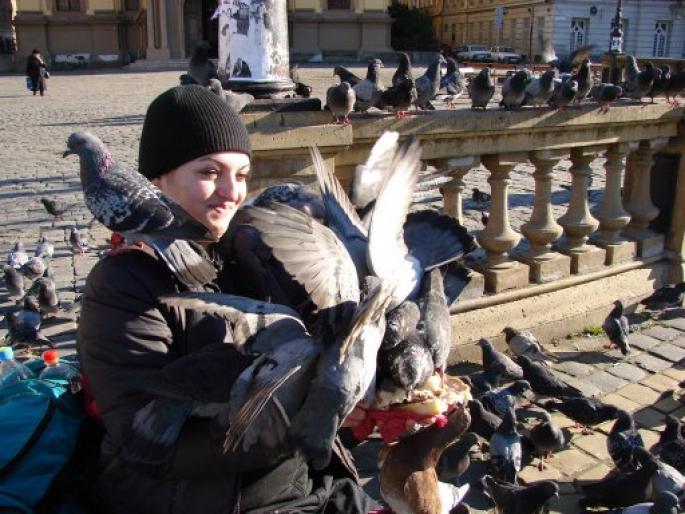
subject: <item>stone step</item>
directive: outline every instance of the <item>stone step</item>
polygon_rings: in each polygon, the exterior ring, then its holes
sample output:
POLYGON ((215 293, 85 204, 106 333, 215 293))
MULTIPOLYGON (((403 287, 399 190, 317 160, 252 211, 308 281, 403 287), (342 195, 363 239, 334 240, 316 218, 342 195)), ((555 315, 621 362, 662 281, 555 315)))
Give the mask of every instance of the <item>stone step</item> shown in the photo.
MULTIPOLYGON (((154 60, 141 59, 125 66, 125 69, 131 71, 175 71, 173 70, 185 71, 188 67, 189 59, 176 59, 154 60)), ((218 60, 214 59, 210 59, 216 64, 218 60)))

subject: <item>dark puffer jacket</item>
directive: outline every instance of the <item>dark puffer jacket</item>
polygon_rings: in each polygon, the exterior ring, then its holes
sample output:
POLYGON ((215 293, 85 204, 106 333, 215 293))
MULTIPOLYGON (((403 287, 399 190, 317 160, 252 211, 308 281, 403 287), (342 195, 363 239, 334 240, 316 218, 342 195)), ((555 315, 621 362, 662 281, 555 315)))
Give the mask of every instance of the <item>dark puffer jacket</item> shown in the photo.
MULTIPOLYGON (((176 282, 160 261, 143 251, 133 250, 101 261, 92 270, 86 282, 77 340, 80 359, 106 430, 101 452, 102 470, 94 489, 98 512, 135 514, 180 513, 226 514, 284 502, 309 495, 315 486, 305 462, 298 458, 269 454, 256 446, 248 453, 223 453, 221 448, 223 433, 211 419, 191 418, 186 422, 177 442, 168 454, 168 461, 153 468, 127 458, 129 441, 125 435, 136 412, 154 398, 146 386, 146 382, 173 378, 176 386, 181 381, 191 397, 200 401, 227 401, 233 381, 252 359, 242 355, 231 345, 231 331, 224 321, 165 306, 157 300, 161 296, 179 291, 176 282)), ((337 475, 354 476, 354 467, 346 452, 339 446, 336 450, 337 475)))

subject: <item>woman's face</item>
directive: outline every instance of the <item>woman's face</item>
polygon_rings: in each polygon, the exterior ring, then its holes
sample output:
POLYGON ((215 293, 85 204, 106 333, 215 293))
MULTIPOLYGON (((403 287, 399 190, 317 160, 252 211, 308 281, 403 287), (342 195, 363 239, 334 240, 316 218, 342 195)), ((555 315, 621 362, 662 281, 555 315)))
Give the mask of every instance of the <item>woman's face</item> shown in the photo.
POLYGON ((218 239, 225 233, 235 212, 245 199, 247 192, 247 180, 250 169, 250 159, 248 155, 238 152, 218 152, 194 159, 153 180, 160 189, 174 200, 198 221, 207 227, 218 239))

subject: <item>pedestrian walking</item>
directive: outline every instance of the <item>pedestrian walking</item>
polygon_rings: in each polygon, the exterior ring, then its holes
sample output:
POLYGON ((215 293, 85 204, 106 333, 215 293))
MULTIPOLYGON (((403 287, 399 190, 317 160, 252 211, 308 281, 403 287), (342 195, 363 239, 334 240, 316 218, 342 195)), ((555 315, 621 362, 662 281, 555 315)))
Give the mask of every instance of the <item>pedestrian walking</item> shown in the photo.
POLYGON ((34 97, 38 91, 42 97, 47 89, 45 80, 49 78, 49 73, 46 65, 38 49, 34 49, 28 59, 26 73, 31 80, 31 87, 34 97))

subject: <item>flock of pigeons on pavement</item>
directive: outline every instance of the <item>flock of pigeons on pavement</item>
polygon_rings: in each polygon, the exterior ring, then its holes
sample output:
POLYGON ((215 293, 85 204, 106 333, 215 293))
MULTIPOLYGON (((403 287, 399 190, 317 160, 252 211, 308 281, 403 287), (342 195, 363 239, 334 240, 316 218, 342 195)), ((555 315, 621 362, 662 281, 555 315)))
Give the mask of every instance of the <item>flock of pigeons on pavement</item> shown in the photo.
MULTIPOLYGON (((679 419, 669 415, 658 445, 647 451, 630 412, 588 397, 555 374, 555 360, 530 333, 507 327, 504 332, 511 358, 482 338, 482 370, 458 378, 446 374, 452 336, 449 309, 470 281, 463 259, 477 247, 472 236, 454 219, 417 201, 441 178, 422 170, 420 144, 411 138, 400 144, 398 132, 385 132, 375 144, 366 163, 357 167, 349 195, 326 165, 317 148, 309 149, 319 185, 316 191, 292 182, 271 186, 241 207, 217 246, 236 276, 235 293, 186 292, 161 298, 161 302, 223 318, 233 326, 234 344, 248 355, 261 355, 235 382, 228 405, 201 405, 189 398, 192 409, 168 409, 179 398, 161 399, 136 418, 131 437, 141 458, 154 458, 156 453, 170 450, 187 416, 215 416, 226 428, 225 450, 262 444, 301 452, 317 470, 327 466, 341 423, 358 405, 367 410, 372 424, 365 435, 377 428, 392 440, 380 453, 380 492, 393 513, 443 514, 469 511, 463 500, 469 487, 482 488, 502 514, 540 513, 560 489, 551 479, 521 485, 517 477, 523 465, 538 456, 540 470, 553 453, 568 446, 571 434, 555 425, 549 411, 560 411, 586 432, 606 421, 615 420, 605 442, 616 469, 600 480, 582 486, 584 508, 608 507, 624 514, 678 514, 685 490, 685 431, 679 419), (476 443, 489 455, 489 472, 476 483, 458 485, 476 443), (533 413, 541 421, 523 431, 519 421, 533 413), (392 424, 402 424, 394 436, 388 436, 392 424), (179 419, 170 424, 170 412, 178 412, 179 419), (444 406, 436 400, 455 397, 444 406)), ((64 156, 78 156, 85 205, 97 220, 113 232, 111 253, 127 251, 140 242, 149 245, 181 283, 194 292, 217 277, 215 268, 197 242, 213 241, 210 233, 142 175, 119 164, 102 141, 88 131, 70 134, 64 156)), ((60 308, 49 266, 54 247, 44 236, 30 259, 19 240, 4 265, 6 288, 18 307, 7 314, 7 345, 31 347, 52 343, 41 332, 41 323, 60 308)), ((624 356, 630 354, 629 328, 621 301, 617 301, 602 326, 609 340, 624 356)), ((658 290, 647 305, 683 305, 683 284, 658 290)), ((345 79, 340 88, 358 92, 377 80, 377 60, 369 68, 370 77, 352 87, 345 79)), ((89 249, 74 227, 69 240, 76 255, 89 249)), ((44 198, 45 209, 56 218, 64 215, 67 208, 44 198)), ((429 69, 431 83, 439 86, 437 61, 429 69)), ((433 96, 422 96, 427 107, 433 96)))

